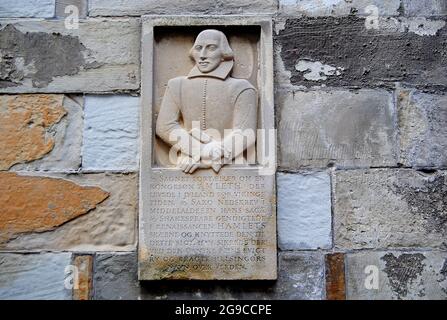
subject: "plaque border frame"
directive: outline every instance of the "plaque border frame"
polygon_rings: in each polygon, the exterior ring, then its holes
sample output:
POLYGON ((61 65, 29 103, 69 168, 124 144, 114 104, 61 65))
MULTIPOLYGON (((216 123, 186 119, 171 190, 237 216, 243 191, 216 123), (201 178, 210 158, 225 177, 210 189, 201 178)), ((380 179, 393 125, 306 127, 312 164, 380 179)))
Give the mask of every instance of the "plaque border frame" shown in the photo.
MULTIPOLYGON (((144 15, 141 18, 142 27, 141 40, 141 89, 139 125, 140 129, 140 147, 139 196, 138 241, 137 245, 138 255, 138 280, 145 281, 141 274, 140 262, 142 258, 141 245, 144 235, 142 231, 143 215, 148 201, 147 197, 141 190, 149 186, 151 171, 159 168, 153 168, 153 130, 152 126, 153 112, 153 97, 154 93, 153 80, 154 48, 154 27, 191 26, 255 26, 260 27, 258 74, 259 94, 259 105, 261 125, 259 127, 274 132, 274 160, 273 194, 276 195, 276 133, 274 103, 274 76, 273 61, 274 57, 273 44, 273 28, 272 17, 267 15, 229 15, 223 16, 217 15, 144 15), (144 119, 150 119, 149 124, 144 119)), ((275 217, 275 243, 277 248, 276 200, 271 210, 275 217)), ((276 251, 276 263, 273 277, 264 280, 277 280, 278 260, 276 251)), ((162 168, 162 170, 179 170, 175 168, 162 168)), ((247 170, 259 170, 262 165, 255 168, 251 168, 247 170)), ((220 170, 229 170, 225 167, 220 170)))

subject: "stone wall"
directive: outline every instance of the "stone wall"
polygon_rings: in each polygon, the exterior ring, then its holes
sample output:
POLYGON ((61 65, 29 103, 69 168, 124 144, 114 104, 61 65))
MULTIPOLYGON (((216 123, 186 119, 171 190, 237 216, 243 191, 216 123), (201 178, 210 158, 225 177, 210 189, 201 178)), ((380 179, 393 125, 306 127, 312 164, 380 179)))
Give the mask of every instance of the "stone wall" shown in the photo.
POLYGON ((1 0, 0 8, 0 299, 295 299, 447 299, 447 0, 245 0, 227 1, 165 0, 1 0), (271 15, 274 22, 275 97, 279 165, 277 174, 279 273, 278 281, 222 282, 183 281, 138 283, 137 278, 137 249, 140 62, 140 16, 146 14, 254 14, 271 15), (75 5, 81 19, 77 28, 73 26, 68 5, 75 5), (78 279, 74 288, 70 285, 75 274, 78 279))

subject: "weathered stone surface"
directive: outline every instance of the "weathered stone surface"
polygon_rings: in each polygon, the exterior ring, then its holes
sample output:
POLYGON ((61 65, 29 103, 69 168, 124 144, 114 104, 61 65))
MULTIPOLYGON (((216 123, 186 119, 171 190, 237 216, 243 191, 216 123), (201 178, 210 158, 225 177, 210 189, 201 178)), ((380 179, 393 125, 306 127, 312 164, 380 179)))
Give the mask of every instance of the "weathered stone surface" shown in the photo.
POLYGON ((75 12, 71 10, 72 8, 67 6, 75 6, 79 15, 78 17, 80 18, 84 18, 87 16, 88 12, 88 5, 87 0, 56 0, 56 16, 59 18, 64 18, 72 16, 75 12))
POLYGON ((447 253, 434 251, 430 252, 419 252, 415 251, 407 252, 400 252, 393 251, 389 252, 363 252, 347 254, 347 299, 367 299, 388 300, 395 299, 424 300, 428 299, 433 300, 443 300, 447 299, 447 253), (378 280, 378 285, 375 290, 373 279, 377 274, 378 280))
POLYGON ((383 16, 395 16, 399 14, 400 0, 349 0, 351 1, 343 0, 279 0, 280 13, 288 15, 296 15, 303 14, 307 16, 340 16, 352 14, 365 15, 370 15, 370 11, 365 9, 369 6, 375 6, 377 9, 378 15, 383 16))
POLYGON ((77 275, 75 286, 73 288, 73 300, 89 300, 91 296, 92 290, 93 266, 93 256, 89 255, 76 255, 73 259, 73 265, 76 269, 77 275))
POLYGON ((439 15, 443 15, 447 14, 447 2, 444 0, 401 0, 402 2, 403 13, 408 16, 424 16, 439 15))
POLYGON ((0 46, 2 63, 0 69, 0 92, 12 93, 31 92, 98 92, 120 90, 139 89, 140 24, 138 19, 126 19, 89 19, 80 21, 78 29, 65 28, 65 21, 29 21, 5 20, 0 22, 0 46))
POLYGON ((65 268, 71 264, 71 253, 56 253, 22 254, 0 253, 0 299, 17 300, 70 300, 72 294, 71 289, 65 287, 68 279, 66 277, 65 268))
MULTIPOLYGON (((62 106, 66 113, 59 122, 46 129, 45 141, 49 142, 53 141, 53 146, 52 150, 41 158, 30 162, 14 164, 10 169, 15 171, 52 170, 62 170, 73 171, 78 170, 81 165, 81 153, 83 122, 83 97, 74 95, 70 96, 63 96, 62 106)), ((45 97, 46 95, 32 95, 20 95, 18 99, 26 103, 28 109, 31 109, 33 114, 40 109, 35 104, 47 100, 45 99, 32 97, 45 97)), ((35 132, 38 127, 35 120, 32 127, 28 125, 17 126, 5 134, 8 136, 14 133, 27 132, 25 136, 30 137, 30 133, 35 132), (33 127, 34 131, 30 131, 33 127)), ((33 144, 32 148, 27 145, 23 146, 23 143, 27 143, 27 139, 24 139, 22 134, 22 138, 14 143, 13 149, 20 149, 20 156, 26 155, 29 151, 38 146, 38 144, 33 144)), ((2 147, 0 153, 10 149, 2 147)), ((9 122, 6 127, 11 126, 9 122)))
POLYGON ((398 112, 400 139, 401 157, 400 162, 406 166, 425 167, 447 167, 447 95, 434 95, 408 90, 399 91, 398 100, 398 112))
POLYGON ((345 254, 341 253, 334 253, 332 254, 328 254, 325 256, 326 286, 326 300, 345 300, 346 296, 345 279, 345 254))
MULTIPOLYGON (((108 198, 100 204, 96 205, 96 209, 71 221, 67 222, 50 232, 23 234, 1 246, 6 250, 65 250, 88 251, 127 251, 135 248, 136 239, 137 178, 134 174, 50 174, 54 178, 63 178, 66 184, 73 184, 82 190, 103 190, 110 194, 108 198)), ((63 184, 57 191, 51 191, 44 186, 35 189, 36 194, 39 190, 45 190, 46 194, 41 194, 41 198, 49 195, 57 198, 61 193, 75 198, 81 197, 82 193, 70 192, 63 184)), ((21 202, 29 203, 30 195, 20 197, 21 202)), ((35 176, 37 180, 43 178, 35 176)))
POLYGON ((65 223, 79 216, 87 213, 108 197, 108 193, 101 189, 96 187, 82 187, 74 183, 64 180, 38 177, 22 176, 12 173, 4 172, 0 174, 0 202, 2 206, 0 218, 0 247, 3 242, 16 238, 20 233, 41 232, 52 230, 65 223))
POLYGON ((447 81, 447 28, 445 18, 434 19, 416 19, 400 18, 378 19, 378 29, 366 28, 364 17, 352 16, 344 17, 330 17, 287 19, 283 28, 275 38, 275 42, 281 46, 281 57, 285 67, 291 74, 291 84, 309 87, 316 85, 359 87, 372 87, 383 86, 394 87, 395 82, 408 83, 418 87, 428 89, 445 88, 447 81), (321 73, 316 66, 324 67, 325 77, 317 76, 321 73), (309 78, 309 73, 317 75, 309 78))
POLYGON ((51 132, 53 128, 67 113, 63 106, 63 95, 2 95, 0 98, 0 134, 2 137, 0 144, 0 170, 7 170, 15 164, 20 163, 27 162, 41 158, 52 150, 55 144, 54 138, 51 132))
POLYGON ((447 184, 445 171, 427 173, 406 169, 377 169, 375 170, 360 170, 336 171, 335 180, 334 226, 335 244, 339 248, 354 249, 375 248, 373 249, 410 247, 421 248, 447 248, 447 221, 446 210, 447 184))
POLYGON ((279 117, 278 128, 279 132, 280 164, 282 168, 323 167, 334 164, 340 167, 396 166, 396 141, 394 123, 395 112, 392 95, 386 91, 378 90, 362 90, 355 92, 338 90, 326 92, 300 92, 278 91, 279 117))
POLYGON ((21 17, 48 18, 52 18, 55 13, 55 0, 2 0, 0 4, 0 18, 21 17))
POLYGON ((254 299, 258 300, 271 299, 324 299, 324 259, 321 253, 295 253, 289 252, 279 254, 279 273, 277 281, 250 281, 248 287, 247 282, 235 281, 228 282, 206 281, 170 281, 169 283, 157 281, 147 282, 137 282, 137 257, 136 253, 126 254, 99 254, 95 255, 94 286, 94 299, 212 299, 254 299))
POLYGON ((145 14, 189 14, 193 13, 210 14, 223 14, 274 13, 277 8, 277 0, 247 0, 225 1, 199 0, 171 0, 167 1, 147 0, 89 0, 89 16, 121 16, 128 15, 139 16, 145 14))
POLYGON ((84 130, 82 155, 83 153, 82 164, 84 170, 119 170, 134 171, 138 169, 138 159, 139 97, 135 97, 120 95, 115 96, 86 96, 84 130))
POLYGON ((283 250, 295 250, 304 249, 331 248, 332 244, 331 231, 332 227, 331 208, 331 186, 329 174, 323 171, 318 173, 308 173, 296 174, 278 173, 277 177, 278 199, 278 237, 279 247, 283 250))

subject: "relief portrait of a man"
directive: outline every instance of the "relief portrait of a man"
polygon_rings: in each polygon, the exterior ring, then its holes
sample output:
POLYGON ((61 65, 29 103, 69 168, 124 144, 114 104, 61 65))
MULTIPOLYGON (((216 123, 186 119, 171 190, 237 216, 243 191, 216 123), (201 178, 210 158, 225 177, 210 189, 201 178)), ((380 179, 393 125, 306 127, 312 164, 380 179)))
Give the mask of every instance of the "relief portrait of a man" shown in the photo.
POLYGON ((156 134, 171 147, 174 153, 178 155, 176 166, 186 173, 192 174, 198 169, 211 169, 218 173, 222 166, 242 157, 246 149, 253 148, 256 142, 257 116, 257 89, 245 79, 237 79, 230 76, 234 63, 234 54, 224 33, 213 29, 208 29, 199 33, 189 53, 195 64, 187 76, 181 76, 169 80, 165 91, 156 123, 156 134))

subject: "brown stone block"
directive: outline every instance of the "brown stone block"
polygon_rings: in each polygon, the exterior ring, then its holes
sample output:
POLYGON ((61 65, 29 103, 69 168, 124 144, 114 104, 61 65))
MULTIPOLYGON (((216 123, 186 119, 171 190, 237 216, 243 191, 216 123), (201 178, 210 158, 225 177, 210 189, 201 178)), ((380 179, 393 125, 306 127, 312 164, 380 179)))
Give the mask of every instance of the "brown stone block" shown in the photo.
POLYGON ((77 272, 77 285, 73 289, 73 300, 89 300, 91 295, 92 284, 93 264, 93 257, 90 255, 76 255, 73 260, 73 264, 76 268, 77 272))
POLYGON ((64 95, 42 95, 32 94, 30 95, 6 95, 0 96, 0 134, 2 138, 0 141, 0 170, 7 170, 15 164, 29 162, 41 158, 52 150, 55 144, 54 138, 49 134, 52 126, 59 122, 67 113, 63 106, 64 95))
POLYGON ((85 187, 66 180, 42 177, 22 176, 12 173, 4 172, 0 174, 0 202, 2 206, 0 217, 0 244, 14 238, 23 233, 49 231, 77 217, 85 214, 96 207, 110 195, 99 187, 85 187))
POLYGON ((345 289, 345 267, 344 269, 345 258, 343 253, 335 253, 326 255, 325 261, 326 267, 326 300, 346 300, 345 289))

